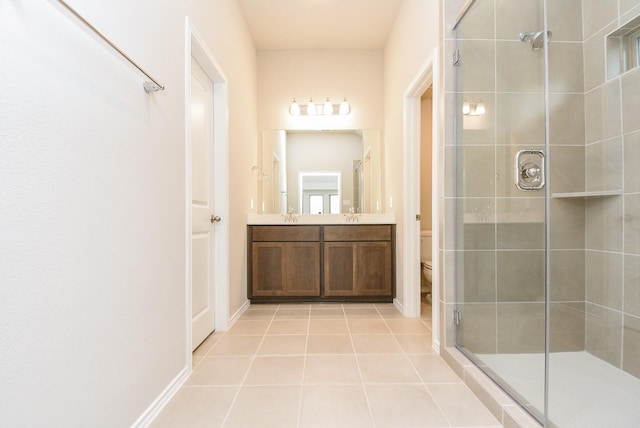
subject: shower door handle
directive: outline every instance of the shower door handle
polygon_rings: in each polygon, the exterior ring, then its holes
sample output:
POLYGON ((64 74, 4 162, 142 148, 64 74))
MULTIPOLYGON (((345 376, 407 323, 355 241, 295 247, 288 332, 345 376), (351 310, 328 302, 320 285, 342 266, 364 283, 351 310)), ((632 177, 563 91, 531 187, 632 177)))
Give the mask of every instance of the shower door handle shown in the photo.
POLYGON ((520 150, 515 157, 515 184, 518 189, 525 191, 534 191, 541 190, 545 184, 545 176, 544 172, 545 164, 545 158, 544 153, 540 150, 520 150))

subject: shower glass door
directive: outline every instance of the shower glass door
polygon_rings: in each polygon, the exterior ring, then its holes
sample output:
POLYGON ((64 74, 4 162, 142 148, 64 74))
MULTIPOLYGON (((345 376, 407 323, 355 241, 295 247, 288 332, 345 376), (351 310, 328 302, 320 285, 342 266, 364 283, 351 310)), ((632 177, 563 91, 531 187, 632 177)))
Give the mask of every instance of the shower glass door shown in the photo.
POLYGON ((546 312, 547 208, 545 166, 547 156, 545 78, 545 26, 543 0, 517 1, 477 0, 457 26, 454 53, 457 104, 456 109, 456 294, 457 309, 456 320, 457 346, 541 420, 545 412, 546 312))
POLYGON ((640 42, 640 0, 611 1, 581 0, 475 0, 457 24, 451 42, 456 86, 447 88, 455 94, 456 220, 456 345, 546 426, 573 427, 637 427, 640 420, 640 184, 638 165, 640 157, 640 67, 626 69, 640 42))

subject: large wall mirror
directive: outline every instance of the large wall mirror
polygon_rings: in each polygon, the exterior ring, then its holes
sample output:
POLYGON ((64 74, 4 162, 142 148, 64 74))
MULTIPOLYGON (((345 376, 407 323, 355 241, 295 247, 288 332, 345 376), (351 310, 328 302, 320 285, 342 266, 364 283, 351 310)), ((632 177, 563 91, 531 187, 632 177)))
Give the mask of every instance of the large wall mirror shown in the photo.
POLYGON ((260 204, 261 213, 285 213, 291 208, 295 214, 338 214, 353 211, 357 213, 382 213, 383 166, 381 134, 380 130, 300 131, 276 130, 265 130, 262 135, 260 172, 259 176, 260 204))

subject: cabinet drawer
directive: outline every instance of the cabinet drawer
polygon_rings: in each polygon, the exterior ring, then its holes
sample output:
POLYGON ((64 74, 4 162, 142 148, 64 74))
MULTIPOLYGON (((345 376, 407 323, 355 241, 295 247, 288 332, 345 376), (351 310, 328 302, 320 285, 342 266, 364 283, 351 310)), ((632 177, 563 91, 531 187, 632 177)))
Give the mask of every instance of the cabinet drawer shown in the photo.
POLYGON ((392 236, 391 225, 350 225, 346 226, 325 226, 324 231, 324 241, 390 241, 392 236))
POLYGON ((264 241, 273 242, 294 242, 299 241, 312 242, 320 240, 320 226, 298 226, 290 225, 284 226, 271 225, 267 226, 252 226, 252 238, 254 242, 264 241))

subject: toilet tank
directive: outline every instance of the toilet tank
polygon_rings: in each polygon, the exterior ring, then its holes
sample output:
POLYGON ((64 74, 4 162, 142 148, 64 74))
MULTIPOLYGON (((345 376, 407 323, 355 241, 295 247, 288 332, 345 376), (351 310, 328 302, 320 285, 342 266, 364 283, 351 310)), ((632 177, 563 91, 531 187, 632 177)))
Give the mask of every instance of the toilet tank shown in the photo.
POLYGON ((432 230, 421 230, 420 235, 420 257, 421 261, 432 261, 432 230))

